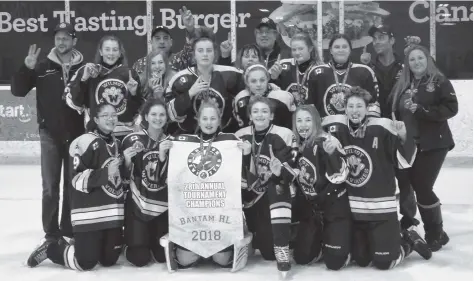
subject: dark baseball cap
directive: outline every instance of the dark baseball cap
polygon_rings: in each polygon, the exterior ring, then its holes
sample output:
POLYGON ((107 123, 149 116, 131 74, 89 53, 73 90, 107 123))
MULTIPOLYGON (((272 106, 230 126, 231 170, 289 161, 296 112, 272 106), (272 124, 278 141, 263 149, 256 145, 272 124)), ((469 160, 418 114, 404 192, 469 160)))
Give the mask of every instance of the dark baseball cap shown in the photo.
POLYGON ((54 30, 54 34, 55 34, 60 31, 64 31, 65 32, 69 35, 74 38, 76 37, 76 32, 73 25, 69 23, 63 22, 61 22, 56 26, 54 30))
POLYGON ((167 33, 171 38, 171 33, 169 29, 167 27, 163 26, 156 26, 153 30, 151 35, 152 37, 157 33, 161 31, 167 33))
POLYGON ((380 25, 376 26, 373 26, 369 29, 368 33, 372 38, 376 32, 379 32, 383 34, 389 35, 390 37, 394 37, 394 34, 390 26, 388 25, 380 25))
POLYGON ((256 27, 257 30, 263 26, 265 26, 271 29, 276 30, 277 30, 277 27, 274 21, 271 19, 267 17, 265 17, 261 19, 259 23, 256 27))

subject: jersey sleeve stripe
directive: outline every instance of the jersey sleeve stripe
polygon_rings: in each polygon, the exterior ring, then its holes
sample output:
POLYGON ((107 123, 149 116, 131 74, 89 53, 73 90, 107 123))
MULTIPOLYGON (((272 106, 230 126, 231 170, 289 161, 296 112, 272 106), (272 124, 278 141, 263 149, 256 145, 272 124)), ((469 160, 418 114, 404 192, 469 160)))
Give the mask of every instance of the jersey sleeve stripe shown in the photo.
POLYGON ((92 171, 91 169, 87 169, 82 172, 79 173, 73 178, 72 183, 74 188, 78 191, 86 193, 89 193, 88 188, 88 180, 92 171))

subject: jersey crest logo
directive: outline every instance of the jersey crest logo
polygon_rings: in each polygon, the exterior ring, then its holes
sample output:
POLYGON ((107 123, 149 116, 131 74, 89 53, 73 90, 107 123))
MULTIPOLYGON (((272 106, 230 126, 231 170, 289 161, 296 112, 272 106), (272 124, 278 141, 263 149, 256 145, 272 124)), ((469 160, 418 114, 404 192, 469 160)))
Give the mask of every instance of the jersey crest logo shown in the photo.
POLYGON ((316 196, 317 194, 314 188, 314 184, 317 180, 316 169, 314 165, 304 157, 301 157, 298 162, 298 165, 300 169, 300 171, 298 175, 298 181, 304 192, 305 193, 310 196, 316 196))
POLYGON ((362 187, 370 180, 373 169, 372 161, 368 153, 364 150, 357 146, 352 145, 344 147, 345 153, 346 151, 347 162, 349 169, 349 173, 346 180, 346 183, 353 187, 362 187))
POLYGON ((344 92, 351 89, 351 85, 343 84, 340 88, 335 84, 331 84, 326 91, 323 99, 325 112, 328 115, 344 114, 344 108, 345 96, 344 92))
POLYGON ((222 164, 222 156, 220 152, 216 147, 211 147, 208 151, 206 146, 203 151, 199 148, 194 149, 189 155, 187 161, 189 170, 195 175, 202 179, 205 179, 214 175, 218 171, 222 164))
POLYGON ((122 80, 116 79, 105 79, 99 83, 96 89, 95 93, 96 103, 99 104, 105 102, 114 106, 116 110, 118 115, 120 115, 124 113, 127 107, 127 100, 124 95, 128 92, 126 85, 122 80))
POLYGON ((305 104, 308 98, 308 90, 306 86, 298 87, 299 86, 295 83, 291 83, 287 88, 286 91, 290 93, 294 96, 296 106, 300 105, 305 104))
POLYGON ((225 107, 225 101, 222 95, 218 92, 212 88, 208 89, 200 92, 194 97, 193 106, 194 111, 197 115, 197 113, 201 104, 203 100, 209 100, 217 103, 218 106, 221 111, 221 116, 225 107))
MULTIPOLYGON (((103 191, 109 196, 115 198, 119 198, 123 196, 124 194, 123 190, 123 186, 121 177, 119 173, 117 173, 117 174, 113 176, 109 176, 107 185, 101 185, 103 191)), ((110 157, 103 163, 102 168, 105 168, 109 166, 109 164, 116 158, 110 157)))
POLYGON ((143 166, 144 168, 142 172, 142 185, 148 190, 152 192, 156 192, 161 190, 167 186, 159 182, 160 177, 159 172, 160 168, 159 163, 159 155, 158 151, 150 151, 143 155, 143 166))
POLYGON ((269 166, 270 162, 270 158, 264 155, 260 155, 258 159, 257 160, 256 166, 257 170, 256 172, 258 177, 257 184, 253 190, 258 193, 264 193, 267 187, 267 183, 270 178, 272 174, 272 173, 269 166))

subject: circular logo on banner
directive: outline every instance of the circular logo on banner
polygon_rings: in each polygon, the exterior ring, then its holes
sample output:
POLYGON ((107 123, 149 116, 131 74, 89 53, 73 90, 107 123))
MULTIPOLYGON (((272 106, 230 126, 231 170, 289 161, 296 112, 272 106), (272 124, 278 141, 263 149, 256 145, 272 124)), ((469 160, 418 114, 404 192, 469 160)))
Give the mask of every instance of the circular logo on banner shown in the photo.
POLYGON ((142 177, 142 185, 148 190, 152 192, 156 192, 166 187, 165 185, 160 186, 159 181, 159 168, 160 170, 159 161, 159 155, 158 151, 150 151, 143 155, 143 159, 142 166, 143 164, 142 177))
POLYGON ((344 108, 345 96, 344 92, 351 89, 351 85, 343 84, 340 89, 336 84, 331 84, 328 88, 325 93, 323 100, 326 114, 329 115, 344 114, 344 108))
POLYGON ((193 108, 195 113, 197 113, 201 104, 203 100, 210 100, 216 102, 216 103, 221 111, 222 114, 224 107, 225 109, 225 100, 220 93, 213 89, 214 88, 209 88, 209 89, 199 92, 195 97, 193 103, 193 108))
POLYGON ((256 171, 259 178, 260 183, 254 190, 259 193, 265 192, 267 185, 267 183, 270 178, 272 174, 269 164, 270 164, 270 158, 264 155, 260 155, 258 160, 257 161, 257 171, 256 171))
POLYGON ((98 84, 96 88, 95 96, 97 104, 102 103, 100 102, 105 102, 114 106, 116 110, 118 115, 120 115, 124 113, 127 107, 127 100, 125 97, 127 90, 126 84, 122 80, 116 79, 105 79, 98 84))
POLYGON ((199 147, 195 149, 189 154, 187 162, 189 170, 195 175, 202 179, 205 179, 214 175, 218 171, 221 166, 222 162, 222 156, 219 150, 215 147, 211 147, 208 152, 207 147, 204 147, 204 154, 199 147))
POLYGON ((295 100, 298 105, 303 104, 307 101, 308 97, 308 90, 306 86, 298 87, 299 86, 295 83, 292 83, 288 86, 286 91, 289 92, 293 95, 295 100))
POLYGON ((349 170, 349 174, 347 177, 346 182, 353 187, 361 187, 365 185, 369 180, 373 171, 373 167, 371 159, 369 155, 366 151, 361 148, 357 146, 350 145, 345 147, 346 157, 349 170))
MULTIPOLYGON (((119 198, 123 196, 123 189, 121 177, 119 173, 118 173, 112 177, 108 176, 108 183, 105 185, 101 185, 102 189, 105 193, 111 197, 115 198, 119 198)), ((103 163, 102 168, 104 168, 108 167, 110 163, 115 159, 111 157, 110 157, 103 163)))
POLYGON ((298 175, 298 181, 306 194, 312 194, 316 193, 313 186, 317 179, 316 170, 315 166, 309 161, 305 157, 301 157, 298 162, 298 165, 300 169, 300 173, 298 175))

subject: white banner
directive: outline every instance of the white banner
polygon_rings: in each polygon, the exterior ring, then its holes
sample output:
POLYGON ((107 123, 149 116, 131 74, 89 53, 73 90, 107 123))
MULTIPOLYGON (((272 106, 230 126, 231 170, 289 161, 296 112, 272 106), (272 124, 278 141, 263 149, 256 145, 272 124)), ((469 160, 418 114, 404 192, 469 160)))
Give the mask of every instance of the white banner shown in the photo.
POLYGON ((243 222, 241 192, 241 171, 242 153, 235 140, 213 142, 210 149, 204 143, 204 160, 201 152, 200 143, 186 141, 183 136, 183 141, 173 141, 173 146, 170 151, 168 173, 169 236, 169 240, 205 258, 209 257, 243 239, 243 222))

